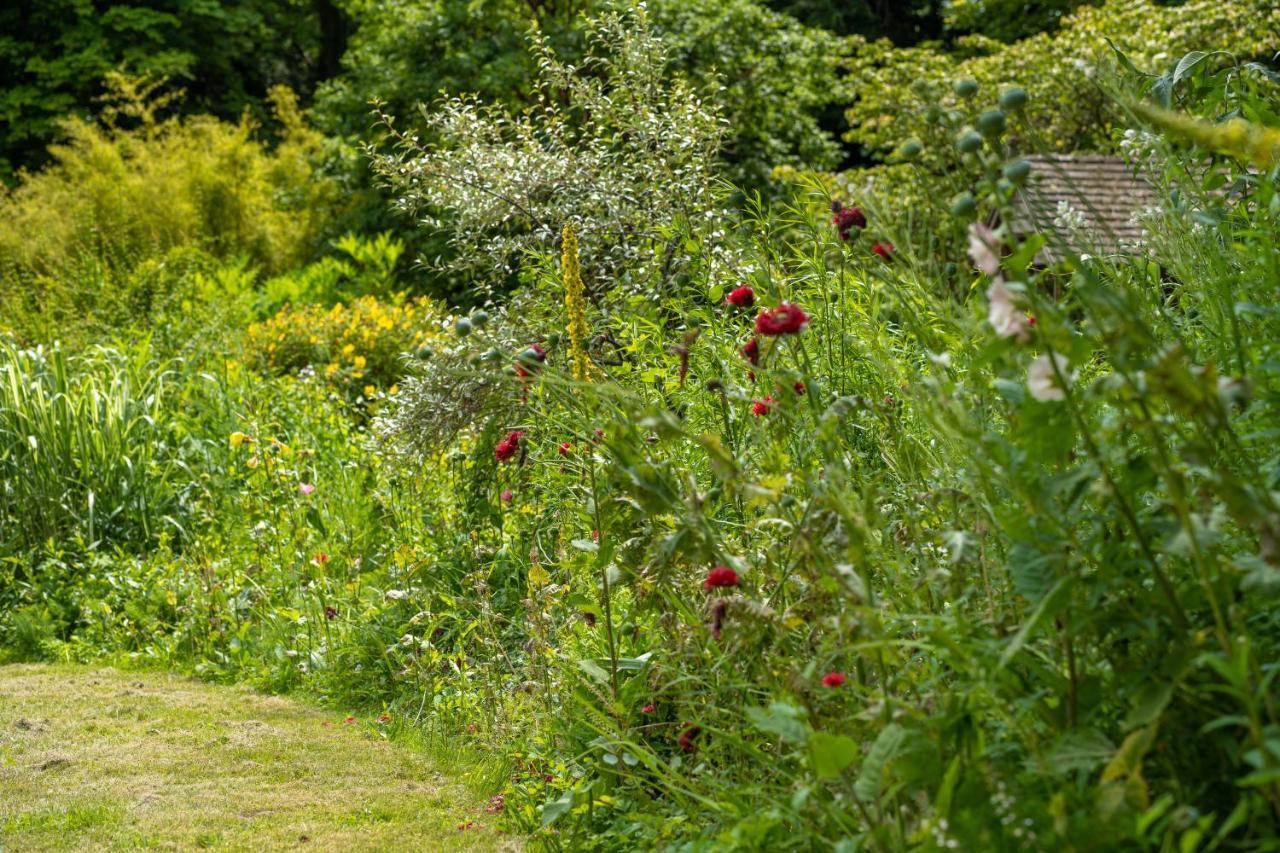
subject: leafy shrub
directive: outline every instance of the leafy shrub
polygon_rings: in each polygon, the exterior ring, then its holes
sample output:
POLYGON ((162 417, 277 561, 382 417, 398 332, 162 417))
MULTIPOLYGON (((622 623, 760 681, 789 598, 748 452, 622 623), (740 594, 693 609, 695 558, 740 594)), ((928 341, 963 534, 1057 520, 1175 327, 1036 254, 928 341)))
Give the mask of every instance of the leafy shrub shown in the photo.
POLYGON ((340 301, 366 296, 386 298, 396 291, 398 265, 405 249, 405 244, 385 232, 368 238, 350 232, 331 242, 338 254, 325 256, 312 264, 289 270, 264 282, 255 302, 260 315, 272 314, 288 304, 309 303, 330 306, 340 301))
POLYGON ((384 302, 370 295, 328 308, 308 304, 286 307, 268 320, 248 326, 246 347, 250 363, 261 370, 282 373, 312 369, 351 399, 372 398, 378 389, 387 389, 404 375, 404 357, 438 338, 445 316, 436 304, 425 298, 384 302))
POLYGON ((594 52, 578 68, 560 61, 540 39, 533 42, 540 69, 537 107, 517 115, 467 97, 448 100, 428 115, 428 139, 392 130, 401 153, 375 159, 376 170, 400 194, 396 204, 405 211, 425 213, 428 226, 448 231, 457 255, 445 261, 458 270, 482 275, 481 284, 490 290, 510 277, 524 254, 553 243, 561 223, 573 220, 591 251, 582 259, 594 284, 649 275, 644 265, 636 263, 672 225, 711 208, 710 174, 721 131, 715 113, 684 82, 668 82, 663 75, 665 52, 640 11, 628 16, 607 15, 595 21, 588 35, 594 52))
POLYGON ((1107 38, 1139 67, 1151 67, 1192 50, 1224 50, 1240 58, 1269 59, 1280 27, 1280 10, 1268 0, 1194 1, 1167 8, 1146 0, 1111 0, 1099 6, 1084 5, 1062 21, 1061 28, 1007 45, 978 36, 961 39, 958 46, 974 55, 959 59, 930 45, 899 50, 886 42, 864 43, 851 61, 850 82, 855 100, 846 113, 850 127, 846 138, 873 152, 888 154, 909 140, 936 135, 930 122, 938 107, 948 109, 965 100, 950 91, 954 81, 974 79, 990 99, 1007 87, 1021 86, 1029 93, 1024 130, 1015 137, 1020 148, 1068 152, 1077 150, 1112 151, 1112 128, 1119 112, 1094 80, 1098 67, 1107 61, 1107 38))
POLYGON ((53 148, 55 163, 37 174, 25 175, 19 186, 0 199, 0 280, 4 285, 3 305, 12 310, 43 312, 45 292, 69 291, 62 301, 92 306, 99 298, 110 299, 118 286, 125 291, 134 269, 177 248, 196 247, 219 259, 243 259, 270 274, 307 261, 317 249, 335 199, 330 184, 316 173, 312 163, 319 140, 304 124, 291 95, 284 89, 275 92, 277 115, 285 129, 282 143, 272 150, 253 138, 254 127, 247 119, 233 126, 207 117, 158 120, 156 85, 114 76, 117 98, 105 114, 108 124, 103 128, 75 118, 67 121, 68 142, 53 148), (127 120, 138 123, 133 130, 121 126, 127 120))

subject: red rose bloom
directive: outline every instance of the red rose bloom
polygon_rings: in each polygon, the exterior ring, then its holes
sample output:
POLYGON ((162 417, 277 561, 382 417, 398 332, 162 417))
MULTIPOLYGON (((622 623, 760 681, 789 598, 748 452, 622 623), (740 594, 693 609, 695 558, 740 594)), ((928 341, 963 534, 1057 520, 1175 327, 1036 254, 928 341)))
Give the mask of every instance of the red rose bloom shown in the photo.
POLYGON ((776 401, 770 394, 762 399, 754 400, 752 407, 752 414, 758 417, 768 415, 776 401))
POLYGON ((811 320, 799 306, 784 302, 774 308, 762 311, 756 319, 755 330, 759 335, 776 336, 797 333, 811 320))
POLYGON ((709 571, 704 581, 704 589, 708 590, 719 588, 739 586, 739 577, 733 569, 723 565, 718 565, 709 571))
POLYGON ((744 357, 748 360, 751 365, 759 365, 759 343, 758 339, 753 337, 742 347, 741 352, 744 357))
POLYGON ((841 240, 848 240, 850 231, 854 228, 863 229, 868 225, 863 211, 856 207, 845 207, 836 203, 833 207, 833 215, 832 220, 838 231, 841 240))
POLYGON ((892 243, 882 242, 877 242, 871 247, 871 251, 886 261, 891 259, 894 249, 892 243))
POLYGON ((520 431, 511 431, 494 447, 494 456, 500 462, 506 462, 513 458, 519 449, 519 443, 523 433, 520 431))
POLYGON ((728 295, 725 300, 728 305, 739 308, 751 308, 754 304, 754 290, 749 286, 744 285, 732 290, 728 295))
POLYGON ((823 676, 822 683, 825 687, 832 688, 840 687, 845 684, 847 679, 845 673, 838 671, 832 671, 823 676))

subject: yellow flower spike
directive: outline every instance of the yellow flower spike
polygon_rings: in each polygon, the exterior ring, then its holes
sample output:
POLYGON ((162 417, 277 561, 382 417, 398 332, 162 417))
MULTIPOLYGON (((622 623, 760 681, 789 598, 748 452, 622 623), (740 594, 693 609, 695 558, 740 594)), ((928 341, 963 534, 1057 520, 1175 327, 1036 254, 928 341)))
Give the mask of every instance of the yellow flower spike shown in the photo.
POLYGON ((1193 143, 1203 148, 1251 163, 1265 170, 1280 161, 1280 129, 1257 125, 1238 118, 1219 123, 1212 123, 1146 103, 1137 103, 1130 106, 1139 117, 1170 135, 1193 143))
POLYGON ((580 381, 590 379, 591 365, 585 346, 589 330, 586 318, 585 286, 582 279, 577 237, 570 224, 565 224, 562 233, 562 272, 565 291, 565 303, 568 316, 568 331, 570 339, 570 352, 574 378, 580 381))

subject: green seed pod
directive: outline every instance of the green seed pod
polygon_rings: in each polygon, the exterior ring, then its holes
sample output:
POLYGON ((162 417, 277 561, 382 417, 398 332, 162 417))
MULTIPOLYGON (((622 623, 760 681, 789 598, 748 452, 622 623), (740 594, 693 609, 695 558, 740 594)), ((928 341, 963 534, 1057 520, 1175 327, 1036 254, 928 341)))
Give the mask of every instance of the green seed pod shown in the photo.
POLYGON ((956 141, 956 145, 959 151, 968 154, 977 152, 980 148, 982 143, 982 138, 975 132, 971 130, 967 130, 960 135, 956 141))
POLYGON ((1009 110, 1019 110, 1027 103, 1028 97, 1026 90, 1019 87, 1015 87, 1007 90, 1001 95, 999 103, 1002 109, 1009 110))
POLYGON ((975 80, 966 78, 955 82, 953 85, 953 90, 959 97, 966 98, 970 98, 978 92, 979 88, 979 84, 975 80))
POLYGON ((482 357, 485 361, 494 362, 501 360, 502 356, 501 352, 495 348, 491 348, 484 353, 482 357))
POLYGON ((479 328, 487 324, 490 318, 488 312, 482 309, 479 309, 472 313, 470 320, 474 327, 479 328))
POLYGON ((1020 185, 1024 183, 1032 171, 1032 166, 1030 162, 1024 159, 1009 163, 1002 168, 1002 174, 1013 183, 1020 185))
POLYGON ((466 318, 460 318, 456 322, 455 329, 456 334, 460 337, 465 337, 469 335, 473 328, 470 320, 466 318))
POLYGON ((628 622, 623 624, 620 629, 621 636, 632 636, 636 634, 636 626, 632 623, 628 622))
POLYGON ((930 105, 926 110, 924 116, 926 122, 931 125, 939 124, 943 119, 944 113, 937 105, 930 105))
POLYGON ((953 262, 948 262, 944 268, 944 273, 947 278, 952 278, 958 273, 958 266, 953 262))
POLYGON ((899 150, 901 158, 910 160, 918 157, 923 152, 923 144, 918 140, 912 139, 903 144, 899 150))
POLYGON ((984 137, 991 138, 998 137, 1004 130, 1006 126, 1006 121, 1005 114, 999 110, 992 110, 983 113, 979 118, 977 124, 979 130, 984 137))
POLYGON ((430 359, 434 355, 434 351, 430 346, 424 345, 417 350, 417 357, 421 360, 425 361, 430 359))
POLYGON ((966 217, 971 215, 976 209, 977 205, 976 200, 972 194, 967 191, 956 196, 953 200, 951 210, 952 214, 958 217, 966 217))

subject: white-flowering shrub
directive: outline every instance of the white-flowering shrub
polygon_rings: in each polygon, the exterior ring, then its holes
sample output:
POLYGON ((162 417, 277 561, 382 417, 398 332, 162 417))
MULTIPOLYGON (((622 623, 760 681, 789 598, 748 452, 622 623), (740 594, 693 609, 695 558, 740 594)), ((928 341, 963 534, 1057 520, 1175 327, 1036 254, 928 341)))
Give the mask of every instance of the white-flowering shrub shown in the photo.
POLYGON ((375 157, 375 168, 397 193, 397 206, 451 236, 452 256, 426 260, 460 273, 476 274, 491 286, 511 276, 527 252, 552 248, 564 224, 572 221, 580 237, 587 286, 597 292, 616 284, 650 282, 655 271, 667 272, 662 249, 651 248, 672 224, 715 206, 713 167, 724 127, 712 105, 703 101, 685 81, 665 75, 666 56, 640 8, 626 14, 606 14, 587 25, 588 55, 578 66, 562 62, 536 34, 530 39, 541 70, 533 94, 535 105, 519 114, 464 96, 452 97, 423 112, 427 122, 420 135, 396 129, 390 116, 382 116, 399 149, 395 155, 375 157))

